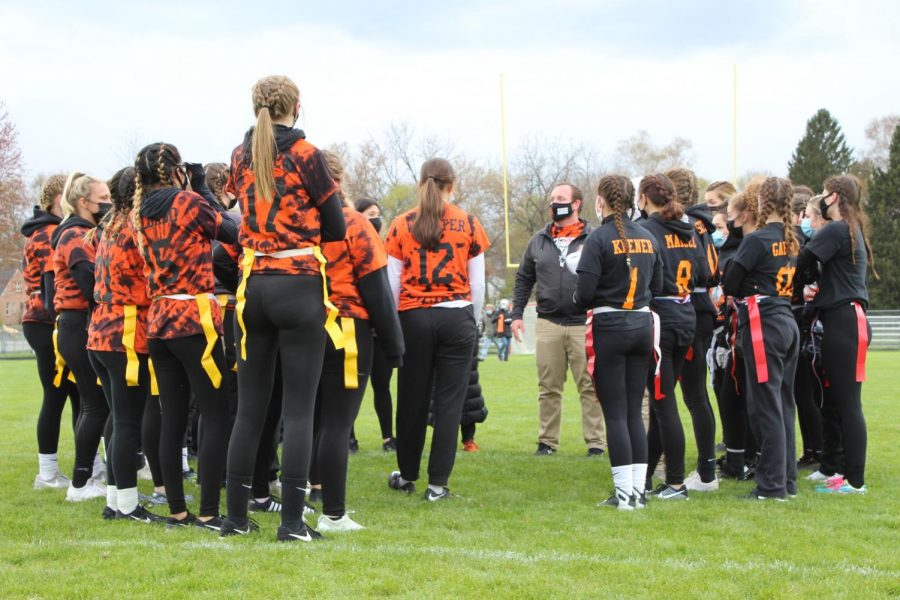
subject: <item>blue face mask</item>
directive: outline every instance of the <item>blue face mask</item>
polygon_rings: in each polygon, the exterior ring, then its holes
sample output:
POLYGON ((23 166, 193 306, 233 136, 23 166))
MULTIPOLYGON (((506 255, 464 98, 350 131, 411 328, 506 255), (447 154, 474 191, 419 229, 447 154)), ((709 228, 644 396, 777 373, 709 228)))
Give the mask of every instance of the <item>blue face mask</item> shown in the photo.
POLYGON ((714 230, 711 235, 713 242, 716 248, 721 248, 726 240, 727 236, 718 230, 714 230))
POLYGON ((802 218, 800 226, 802 231, 808 238, 812 238, 817 231, 811 226, 811 218, 802 218))

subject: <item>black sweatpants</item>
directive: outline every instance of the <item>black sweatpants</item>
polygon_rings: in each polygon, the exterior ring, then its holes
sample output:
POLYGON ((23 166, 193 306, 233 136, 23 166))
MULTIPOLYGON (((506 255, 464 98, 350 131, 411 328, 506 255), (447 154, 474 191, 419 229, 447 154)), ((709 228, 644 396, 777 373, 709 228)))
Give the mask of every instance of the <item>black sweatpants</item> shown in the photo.
POLYGON ((696 312, 696 328, 690 349, 681 370, 681 387, 683 400, 690 413, 698 455, 698 472, 704 482, 712 481, 715 477, 715 419, 707 391, 707 372, 706 355, 711 345, 713 332, 715 325, 715 315, 708 312, 696 312))
POLYGON ((161 407, 158 395, 151 395, 146 403, 141 425, 141 443, 143 452, 150 469, 154 487, 164 486, 159 450, 160 446, 161 424, 161 407))
MULTIPOLYGON (((792 315, 787 311, 764 314, 760 317, 764 342, 768 379, 766 383, 759 383, 749 323, 743 327, 739 333, 746 371, 746 398, 749 423, 760 446, 755 476, 757 493, 763 496, 784 498, 788 494, 797 494, 796 479, 797 475, 795 437, 795 406, 793 390, 799 347, 799 331, 792 315)), ((742 322, 746 317, 746 311, 743 311, 742 322)))
POLYGON ((106 448, 107 458, 107 483, 121 489, 137 488, 136 460, 141 434, 141 424, 150 389, 147 355, 138 355, 139 369, 137 386, 129 386, 126 381, 126 372, 127 358, 125 353, 90 350, 90 358, 100 380, 105 394, 109 400, 112 424, 112 434, 106 448))
MULTIPOLYGON (((196 402, 203 422, 203 433, 198 450, 199 482, 201 489, 199 516, 210 517, 219 515, 219 503, 227 439, 228 414, 226 393, 223 387, 216 388, 200 362, 207 344, 206 338, 200 334, 176 339, 150 339, 148 343, 158 382, 162 415, 160 439, 160 463, 171 515, 187 511, 184 495, 182 463, 182 448, 188 417, 191 398, 196 402)), ((225 367, 223 348, 220 341, 213 346, 212 358, 221 373, 225 367)))
POLYGON ((393 374, 393 368, 389 365, 377 337, 374 341, 373 358, 371 372, 371 383, 374 399, 374 406, 380 427, 382 439, 387 439, 393 437, 393 404, 391 394, 390 385, 393 374))
MULTIPOLYGON (((647 439, 642 418, 642 405, 647 372, 650 367, 653 348, 653 323, 651 314, 647 313, 647 323, 644 328, 626 331, 605 329, 596 315, 592 322, 594 365, 592 376, 596 395, 603 409, 610 462, 612 467, 646 463, 648 454, 647 439)), ((635 482, 635 487, 639 486, 640 482, 635 482)))
POLYGON ((675 393, 675 383, 681 371, 691 338, 683 332, 678 332, 671 329, 662 329, 660 337, 660 346, 661 358, 660 373, 661 381, 660 385, 661 399, 657 399, 655 392, 655 362, 651 361, 648 371, 649 375, 647 382, 650 398, 651 409, 649 426, 647 434, 648 446, 648 463, 647 479, 650 480, 663 453, 665 453, 666 481, 667 485, 679 485, 684 482, 685 435, 679 416, 675 393))
POLYGON ((476 423, 472 423, 468 424, 460 424, 460 439, 462 443, 474 440, 476 432, 476 423))
POLYGON ((310 482, 322 485, 323 515, 339 518, 345 514, 346 486, 349 452, 348 438, 362 401, 372 364, 373 352, 373 339, 371 327, 367 320, 354 319, 358 354, 356 371, 358 387, 354 389, 345 389, 344 372, 345 350, 336 350, 330 340, 326 340, 325 356, 316 401, 315 436, 310 482))
POLYGON ((75 438, 76 453, 72 485, 77 488, 83 487, 92 475, 94 460, 109 413, 108 405, 102 389, 97 383, 97 375, 90 362, 87 348, 87 337, 88 315, 87 311, 67 310, 61 312, 57 323, 58 333, 57 339, 59 350, 67 365, 75 377, 80 399, 80 413, 76 427, 75 438))
MULTIPOLYGON (((865 482, 865 470, 867 443, 867 430, 861 402, 862 383, 856 380, 856 367, 858 347, 857 317, 853 304, 847 303, 831 310, 819 312, 819 318, 823 325, 822 360, 828 383, 825 393, 829 406, 833 407, 840 421, 845 467, 844 476, 853 487, 861 487, 865 482)), ((867 339, 871 341, 871 327, 866 321, 867 339)))
MULTIPOLYGON (((316 393, 322 368, 326 336, 322 281, 319 276, 253 275, 248 279, 243 317, 247 332, 245 360, 238 354, 238 378, 239 392, 238 411, 228 452, 227 475, 229 517, 238 527, 246 524, 249 497, 255 464, 272 394, 276 360, 279 352, 283 366, 282 416, 284 431, 282 466, 282 525, 295 529, 301 526, 303 506, 312 450, 313 417, 316 393)), ((239 350, 242 333, 239 328, 235 332, 239 350)))
POLYGON ((428 467, 429 485, 447 486, 456 456, 456 438, 469 380, 473 349, 477 339, 477 330, 472 306, 458 308, 423 308, 404 311, 399 314, 406 350, 403 364, 399 369, 396 425, 397 437, 397 460, 402 478, 411 481, 418 480, 421 460, 425 442, 429 408, 429 404, 433 399, 433 432, 428 467))
POLYGON ((724 474, 731 477, 738 477, 742 475, 745 462, 745 457, 751 443, 748 439, 748 424, 745 392, 746 388, 746 375, 743 356, 735 356, 733 351, 725 368, 720 371, 722 376, 718 390, 720 414, 726 451, 725 463, 723 467, 724 474))
POLYGON ((64 376, 60 388, 53 386, 55 374, 55 356, 52 339, 54 325, 45 323, 23 322, 22 327, 24 337, 35 354, 38 372, 43 392, 43 398, 37 422, 37 431, 38 453, 43 454, 57 454, 62 415, 67 397, 71 399, 72 426, 75 431, 79 412, 79 398, 76 386, 64 376))

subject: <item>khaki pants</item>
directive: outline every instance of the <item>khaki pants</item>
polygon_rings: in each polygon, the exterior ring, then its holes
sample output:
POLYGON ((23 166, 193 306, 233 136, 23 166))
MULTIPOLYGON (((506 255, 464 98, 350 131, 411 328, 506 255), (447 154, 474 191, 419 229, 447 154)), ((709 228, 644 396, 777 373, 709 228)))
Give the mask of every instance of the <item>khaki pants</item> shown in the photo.
POLYGON ((569 368, 579 392, 581 405, 583 437, 588 448, 604 448, 606 444, 604 420, 601 406, 596 398, 587 366, 585 346, 586 325, 566 326, 558 325, 546 319, 538 318, 535 325, 536 348, 536 358, 539 380, 540 428, 538 441, 556 449, 559 445, 559 437, 563 389, 569 368))

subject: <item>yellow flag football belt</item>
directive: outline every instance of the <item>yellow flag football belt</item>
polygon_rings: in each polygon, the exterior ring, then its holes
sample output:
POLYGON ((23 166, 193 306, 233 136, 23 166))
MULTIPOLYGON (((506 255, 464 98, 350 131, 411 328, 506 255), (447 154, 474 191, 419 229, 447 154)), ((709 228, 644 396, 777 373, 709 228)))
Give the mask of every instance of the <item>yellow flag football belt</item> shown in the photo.
POLYGON ((272 253, 264 253, 248 248, 243 248, 243 256, 241 262, 242 278, 237 290, 236 318, 242 333, 240 352, 241 359, 246 361, 247 357, 246 345, 247 333, 243 315, 246 304, 246 288, 256 256, 266 256, 276 258, 288 258, 298 256, 313 255, 319 263, 323 287, 323 303, 327 311, 325 329, 337 349, 343 349, 345 336, 341 328, 337 323, 338 309, 331 303, 329 298, 325 266, 327 262, 319 246, 285 250, 272 253))
MULTIPOLYGON (((55 374, 53 382, 54 387, 59 388, 61 387, 66 368, 66 363, 59 350, 58 341, 58 321, 59 317, 57 317, 56 325, 54 327, 52 339, 55 357, 55 374)), ((73 373, 69 370, 67 379, 73 383, 77 382, 76 381, 73 373)))
POLYGON ((357 363, 358 351, 356 340, 355 322, 353 318, 347 317, 341 317, 341 327, 343 336, 344 348, 344 383, 346 389, 358 389, 358 367, 357 363))
POLYGON ((222 376, 212 356, 213 349, 218 341, 218 335, 215 329, 212 317, 210 300, 216 300, 215 295, 206 293, 197 295, 183 294, 165 295, 164 298, 178 300, 195 301, 198 307, 201 327, 206 341, 206 345, 201 360, 201 366, 209 377, 215 389, 219 389, 221 384, 222 376))

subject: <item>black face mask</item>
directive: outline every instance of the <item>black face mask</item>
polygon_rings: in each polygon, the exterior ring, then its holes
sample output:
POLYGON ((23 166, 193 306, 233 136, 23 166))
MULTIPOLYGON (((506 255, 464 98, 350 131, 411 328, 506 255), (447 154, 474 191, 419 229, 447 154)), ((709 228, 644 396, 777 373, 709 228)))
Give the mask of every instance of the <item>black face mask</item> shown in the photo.
POLYGON ((92 213, 94 219, 96 224, 99 224, 104 217, 109 213, 112 208, 112 203, 99 203, 97 206, 97 211, 92 213))
POLYGON ((726 224, 730 235, 736 239, 743 239, 743 226, 737 226, 734 224, 734 220, 727 220, 726 224))
POLYGON ((642 219, 647 220, 649 217, 647 211, 644 209, 640 209, 639 212, 642 219))
POLYGON ((826 199, 830 196, 826 196, 819 200, 819 209, 824 220, 831 220, 831 218, 828 214, 829 205, 827 204, 826 199))
POLYGON ((572 204, 556 203, 555 202, 550 205, 552 219, 556 222, 564 220, 573 214, 572 204))
POLYGON ((382 222, 381 217, 370 217, 369 220, 373 227, 375 228, 376 232, 380 233, 382 226, 382 222))

